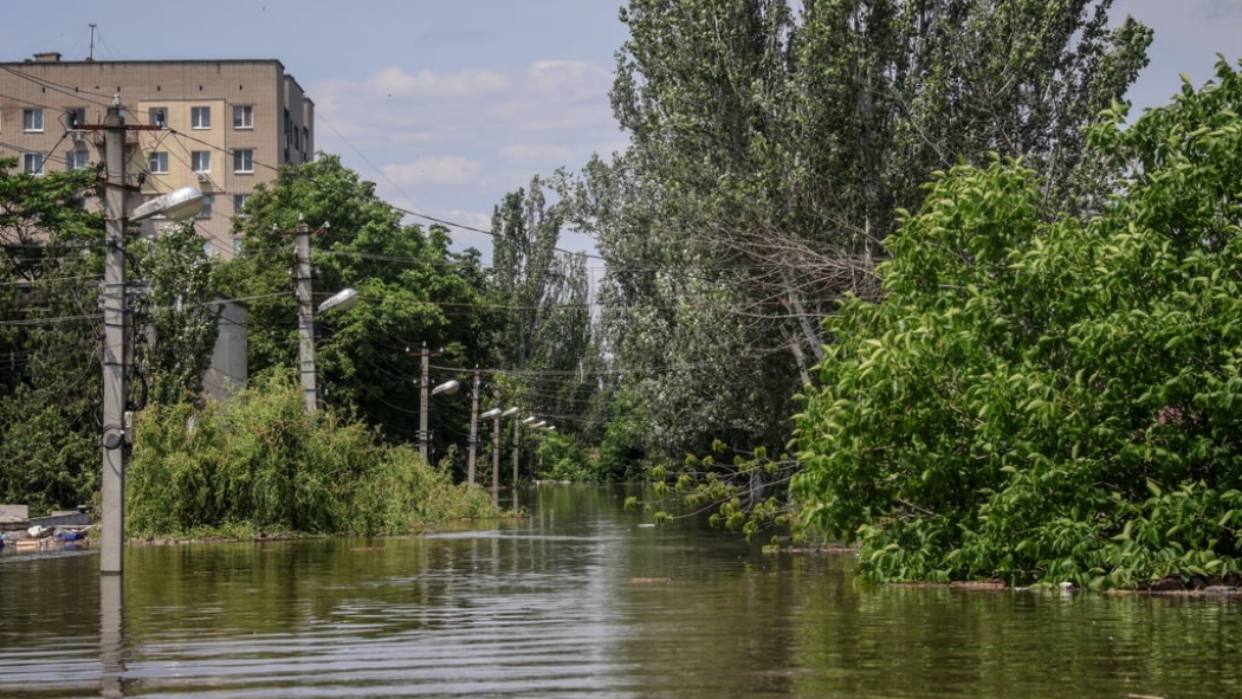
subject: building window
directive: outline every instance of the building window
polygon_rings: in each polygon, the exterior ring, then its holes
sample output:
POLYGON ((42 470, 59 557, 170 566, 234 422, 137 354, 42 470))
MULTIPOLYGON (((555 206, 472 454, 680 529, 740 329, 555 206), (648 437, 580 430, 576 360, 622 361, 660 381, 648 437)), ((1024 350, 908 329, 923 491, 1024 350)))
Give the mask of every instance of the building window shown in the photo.
POLYGON ((236 257, 242 255, 243 245, 243 238, 237 237, 232 240, 233 255, 236 257))
POLYGON ((88 168, 89 152, 84 148, 79 147, 69 151, 66 154, 66 170, 71 171, 88 168))
POLYGON ((213 195, 209 194, 203 194, 202 201, 202 208, 195 218, 200 219, 207 219, 211 218, 213 201, 213 195))
POLYGON ((149 157, 149 169, 151 174, 167 174, 169 171, 169 153, 156 151, 151 153, 149 157))
POLYGON ((234 151, 234 172, 239 173, 253 173, 253 149, 239 149, 234 151))
POLYGON ((210 107, 203 107, 191 107, 191 113, 192 129, 211 129, 211 112, 210 107))
POLYGON ((203 255, 206 257, 211 257, 213 252, 213 246, 211 240, 205 240, 203 243, 203 255))
POLYGON ((23 109, 23 130, 26 132, 43 132, 44 128, 43 109, 23 109))
POLYGON ((148 111, 148 115, 149 125, 153 126, 166 127, 167 125, 167 107, 151 107, 148 111))
POLYGON ((248 194, 236 194, 234 197, 234 216, 243 216, 246 202, 250 195, 248 194))
POLYGON ((233 107, 233 124, 235 129, 253 129, 253 105, 237 105, 233 107))
POLYGON ((86 110, 83 106, 66 109, 66 121, 65 125, 67 130, 81 130, 86 123, 86 110))
POLYGON ((40 153, 25 153, 23 159, 24 171, 36 175, 43 175, 43 155, 40 153))
POLYGON ((197 173, 203 173, 210 172, 211 153, 208 151, 191 151, 191 169, 197 173))

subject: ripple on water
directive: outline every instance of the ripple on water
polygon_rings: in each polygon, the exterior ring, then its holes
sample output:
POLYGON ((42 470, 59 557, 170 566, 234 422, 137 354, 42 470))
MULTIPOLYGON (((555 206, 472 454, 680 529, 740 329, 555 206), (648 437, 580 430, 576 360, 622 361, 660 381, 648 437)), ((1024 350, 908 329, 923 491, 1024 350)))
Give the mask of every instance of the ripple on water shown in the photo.
POLYGON ((101 614, 102 589, 95 557, 31 558, 0 563, 0 696, 42 699, 88 696, 181 697, 678 697, 966 698, 1003 697, 1114 699, 1128 694, 1177 697, 1241 696, 1239 607, 1235 600, 1186 601, 865 587, 851 579, 852 556, 766 557, 736 538, 702 529, 691 519, 666 528, 638 529, 639 516, 622 511, 623 492, 557 487, 532 494, 534 516, 475 532, 461 531, 418 537, 128 549, 122 613, 101 614))

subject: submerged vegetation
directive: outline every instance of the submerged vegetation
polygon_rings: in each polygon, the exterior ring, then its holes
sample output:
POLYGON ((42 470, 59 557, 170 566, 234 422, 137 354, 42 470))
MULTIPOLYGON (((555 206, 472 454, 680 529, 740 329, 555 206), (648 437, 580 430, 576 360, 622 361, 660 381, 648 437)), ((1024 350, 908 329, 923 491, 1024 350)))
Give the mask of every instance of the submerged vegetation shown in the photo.
MULTIPOLYGON (((493 516, 486 492, 453 485, 466 478, 465 446, 475 439, 477 475, 503 449, 501 480, 520 479, 655 481, 722 526, 754 535, 772 523, 861 545, 861 573, 876 582, 988 580, 1133 589, 1167 577, 1204 582, 1242 577, 1242 300, 1242 77, 1222 59, 1215 81, 1127 124, 1123 96, 1147 62, 1148 28, 1109 17, 1112 0, 913 3, 907 0, 631 0, 621 15, 631 34, 619 52, 612 107, 631 147, 510 193, 495 207, 491 266, 477 250, 454 251, 447 227, 411 225, 334 155, 280 173, 250 198, 234 229, 243 244, 236 260, 209 263, 188 226, 134 247, 153 283, 150 297, 135 304, 136 325, 151 324, 161 342, 136 351, 141 386, 128 503, 131 530, 142 534, 411 532, 438 518, 493 516), (316 289, 356 288, 364 302, 317 318, 317 373, 324 410, 307 416, 290 375, 300 346, 286 232, 301 220, 312 226, 316 289), (203 404, 201 377, 215 332, 207 301, 220 295, 247 300, 250 386, 229 404, 203 404), (429 412, 431 466, 414 452, 424 344, 438 356, 431 382, 472 378, 486 384, 478 401, 440 399, 429 412), (608 267, 594 288, 585 256, 557 248, 562 229, 592 234, 608 267), (519 408, 523 417, 470 430, 472 407, 519 408)), ((86 503, 98 488, 98 397, 93 280, 99 277, 102 218, 78 206, 95 184, 87 172, 28 176, 9 159, 0 162, 0 348, 11 369, 0 377, 0 497, 47 507, 86 503)))
POLYGON ((199 535, 214 531, 255 535, 294 532, 313 534, 387 534, 422 530, 430 522, 495 516, 496 511, 485 491, 454 484, 449 475, 429 468, 411 446, 383 444, 363 423, 343 419, 331 411, 304 412, 300 388, 287 372, 276 372, 260 378, 228 404, 213 403, 200 411, 185 403, 157 406, 141 414, 133 460, 129 464, 127 501, 129 529, 136 536, 199 535))
POLYGON ((797 418, 796 452, 803 469, 792 488, 809 524, 831 535, 861 542, 861 572, 878 581, 997 579, 1012 583, 1069 581, 1094 588, 1137 587, 1171 576, 1187 581, 1236 578, 1242 570, 1242 440, 1242 323, 1242 77, 1222 60, 1217 82, 1197 91, 1188 85, 1170 106, 1150 111, 1128 128, 1118 107, 1088 134, 1092 156, 1112 169, 1117 191, 1094 217, 1082 219, 1050 212, 1036 174, 1016 161, 997 159, 987 168, 959 167, 938 176, 921 207, 886 244, 893 258, 879 268, 885 294, 878 304, 852 298, 825 326, 834 339, 797 418))

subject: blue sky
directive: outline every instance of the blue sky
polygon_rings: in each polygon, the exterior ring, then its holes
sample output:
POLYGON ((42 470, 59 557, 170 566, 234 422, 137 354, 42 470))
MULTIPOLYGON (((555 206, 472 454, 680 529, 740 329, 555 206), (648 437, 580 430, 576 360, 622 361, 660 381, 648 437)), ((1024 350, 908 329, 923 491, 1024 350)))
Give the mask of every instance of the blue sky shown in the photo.
MULTIPOLYGON (((620 0, 220 0, 198 3, 125 0, 36 2, 7 2, 0 30, 1 60, 22 60, 39 51, 59 51, 75 61, 88 55, 91 22, 97 23, 95 58, 101 60, 180 58, 279 58, 318 105, 317 149, 340 154, 345 163, 379 185, 380 194, 397 205, 487 229, 492 208, 505 193, 525 185, 531 176, 565 166, 576 169, 594 152, 607 153, 623 148, 626 140, 613 121, 608 99, 614 53, 627 36, 617 17, 620 0)), ((1179 88, 1179 73, 1190 74, 1197 84, 1209 78, 1218 51, 1234 62, 1242 55, 1242 0, 1115 0, 1113 15, 1132 14, 1156 30, 1151 63, 1130 95, 1137 108, 1162 104, 1179 88)), ((487 237, 461 231, 454 239, 490 253, 487 237)), ((570 239, 566 247, 588 249, 591 241, 570 239)))

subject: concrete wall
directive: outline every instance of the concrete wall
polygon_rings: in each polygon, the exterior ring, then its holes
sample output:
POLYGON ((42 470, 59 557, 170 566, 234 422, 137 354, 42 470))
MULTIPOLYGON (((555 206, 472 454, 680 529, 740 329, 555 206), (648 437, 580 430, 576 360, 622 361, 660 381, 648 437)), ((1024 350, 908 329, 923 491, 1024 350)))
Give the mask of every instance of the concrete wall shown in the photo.
POLYGON ((245 386, 248 379, 248 365, 247 361, 248 347, 247 333, 248 327, 248 308, 244 303, 235 301, 222 301, 220 314, 218 320, 218 336, 213 353, 211 366, 206 373, 203 380, 205 392, 215 400, 225 401, 245 386))

